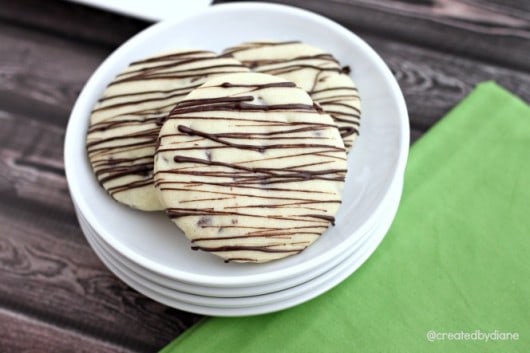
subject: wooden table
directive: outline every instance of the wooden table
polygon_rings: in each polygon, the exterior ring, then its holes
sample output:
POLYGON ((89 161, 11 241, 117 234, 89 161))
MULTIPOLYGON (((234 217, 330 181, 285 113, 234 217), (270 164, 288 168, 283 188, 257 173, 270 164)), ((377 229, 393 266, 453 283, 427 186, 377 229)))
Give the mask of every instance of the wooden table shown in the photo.
MULTIPOLYGON (((155 352, 196 322, 199 316, 166 307, 147 298, 128 287, 106 269, 85 241, 75 217, 65 181, 62 154, 64 133, 70 110, 85 81, 106 56, 129 37, 148 26, 147 22, 63 1, 20 0, 16 1, 0 0, 0 352, 95 352, 155 352)), ((373 46, 391 68, 403 91, 409 108, 412 142, 424 133, 480 81, 494 80, 528 101, 530 97, 530 2, 523 0, 375 0, 290 0, 281 2, 308 8, 338 21, 358 34, 373 46)))

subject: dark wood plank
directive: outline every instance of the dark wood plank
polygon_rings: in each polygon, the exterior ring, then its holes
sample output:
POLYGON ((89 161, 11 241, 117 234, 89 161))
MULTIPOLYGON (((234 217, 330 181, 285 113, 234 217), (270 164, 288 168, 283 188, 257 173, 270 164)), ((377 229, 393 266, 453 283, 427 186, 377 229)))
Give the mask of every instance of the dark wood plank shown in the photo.
POLYGON ((51 326, 55 325, 82 332, 91 337, 110 341, 131 349, 147 352, 157 350, 195 322, 198 316, 171 309, 150 300, 125 285, 106 269, 87 244, 77 224, 67 190, 62 164, 62 136, 64 129, 42 122, 3 112, 1 116, 0 149, 0 231, 0 308, 28 314, 51 326))
POLYGON ((161 347, 197 320, 198 316, 177 311, 158 304, 129 288, 108 271, 96 257, 82 235, 74 215, 64 176, 62 164, 62 139, 63 129, 39 121, 4 113, 1 118, 0 143, 0 218, 0 308, 29 314, 50 325, 57 325, 80 331, 93 337, 108 340, 139 351, 153 351, 161 347))
POLYGON ((54 212, 72 214, 72 207, 64 175, 62 145, 64 129, 53 125, 19 116, 4 111, 0 119, 1 126, 0 133, 0 194, 4 195, 4 199, 15 198, 40 205, 54 212))
POLYGON ((0 158, 0 239, 0 308, 30 314, 48 325, 56 325, 83 332, 89 336, 111 341, 134 350, 147 352, 157 350, 195 322, 198 316, 171 309, 150 300, 125 285, 106 269, 87 244, 75 219, 62 168, 62 129, 54 126, 20 117, 4 114, 2 120, 0 158))
POLYGON ((425 131, 441 118, 462 99, 466 96, 477 83, 492 79, 526 101, 530 103, 530 74, 520 72, 459 57, 406 44, 393 42, 370 34, 360 32, 359 35, 364 39, 382 56, 393 72, 404 94, 409 112, 411 124, 414 128, 425 131))
POLYGON ((45 1, 35 0, 0 0, 0 19, 11 24, 17 24, 27 28, 31 28, 69 39, 74 43, 81 41, 98 47, 113 48, 150 24, 148 22, 130 18, 95 8, 64 0, 49 0, 45 1))
POLYGON ((196 321, 197 316, 177 311, 156 303, 133 290, 120 281, 104 267, 88 245, 75 222, 66 222, 54 212, 42 208, 39 212, 35 212, 35 205, 30 205, 19 199, 8 199, 0 204, 0 223, 3 227, 0 237, 0 308, 26 314, 51 325, 82 332, 89 336, 106 341, 114 342, 121 346, 140 351, 153 351, 160 348, 196 321))
POLYGON ((23 352, 27 353, 40 352, 69 353, 73 352, 84 353, 132 353, 133 351, 116 345, 112 343, 96 340, 81 333, 40 322, 31 317, 28 317, 21 314, 0 309, 0 332, 2 332, 0 344, 2 353, 18 353, 23 352))
POLYGON ((410 133, 410 143, 413 144, 420 138, 422 137, 425 132, 421 130, 416 130, 418 129, 411 128, 410 133))
POLYGON ((0 307, 29 314, 43 322, 80 331, 92 337, 111 341, 138 351, 156 351, 196 321, 198 316, 180 312, 153 302, 125 285, 104 268, 85 241, 76 222, 66 185, 62 157, 64 130, 72 104, 89 75, 109 51, 81 43, 73 43, 49 34, 3 24, 0 31, 0 54, 2 81, 0 100, 0 195, 0 286, 0 307))
POLYGON ((29 116, 64 127, 67 121, 72 105, 87 79, 103 59, 109 54, 110 50, 81 43, 73 43, 63 38, 50 35, 29 29, 20 28, 0 23, 0 83, 0 106, 2 110, 29 116))
MULTIPOLYGON (((423 1, 413 0, 273 0, 277 2, 302 7, 322 14, 338 21, 354 31, 364 31, 390 39, 414 44, 496 64, 523 70, 530 70, 530 62, 528 58, 530 51, 530 7, 528 1, 476 0, 427 0, 423 1)), ((93 8, 86 7, 59 0, 43 2, 36 0, 24 0, 14 1, 1 0, 0 5, 0 18, 10 22, 31 26, 68 37, 111 46, 118 45, 148 25, 148 22, 128 18, 93 8)))
POLYGON ((516 14, 519 13, 520 16, 528 18, 528 16, 524 15, 524 11, 528 13, 526 15, 530 12, 530 2, 526 0, 473 0, 474 3, 478 3, 486 7, 501 8, 503 12, 508 12, 516 14))
MULTIPOLYGON (((302 7, 332 18, 352 30, 374 34, 391 40, 408 43, 490 63, 522 70, 530 71, 530 63, 528 59, 530 51, 530 10, 525 6, 509 6, 502 1, 454 0, 423 1, 413 0, 326 0, 273 0, 273 2, 302 7)), ((516 5, 522 4, 526 1, 518 1, 516 5)))
POLYGON ((4 113, 1 120, 0 139, 0 226, 0 307, 30 314, 51 325, 64 326, 141 351, 152 351, 159 348, 195 322, 197 316, 177 311, 156 303, 129 288, 110 273, 97 258, 84 239, 74 216, 62 168, 62 129, 42 122, 4 113))

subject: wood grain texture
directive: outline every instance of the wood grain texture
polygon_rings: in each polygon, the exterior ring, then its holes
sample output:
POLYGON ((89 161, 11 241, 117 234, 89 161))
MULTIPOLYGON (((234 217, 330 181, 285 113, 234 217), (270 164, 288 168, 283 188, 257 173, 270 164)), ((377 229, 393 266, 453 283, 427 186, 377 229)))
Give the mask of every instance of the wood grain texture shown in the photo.
POLYGON ((47 324, 30 317, 17 313, 0 309, 0 332, 2 332, 1 345, 0 346, 2 353, 38 353, 42 352, 67 353, 75 352, 80 353, 131 353, 135 351, 106 342, 89 337, 81 333, 74 331, 47 324))
POLYGON ((25 28, 21 28, 0 22, 0 79, 0 108, 4 111, 20 114, 64 128, 74 101, 88 78, 98 65, 111 51, 81 43, 74 43, 66 39, 25 28))
POLYGON ((195 321, 197 316, 179 312, 156 303, 144 297, 121 282, 105 268, 89 247, 82 235, 74 215, 62 168, 62 128, 22 117, 4 113, 0 119, 0 146, 0 226, 0 308, 5 308, 32 315, 50 324, 81 331, 95 337, 109 340, 140 351, 152 351, 159 348, 195 321))
POLYGON ((493 80, 511 91, 526 101, 530 103, 530 74, 483 63, 449 54, 434 51, 402 43, 398 43, 360 32, 359 35, 371 45, 383 58, 394 74, 403 92, 408 107, 411 126, 417 129, 425 131, 440 119, 453 107, 470 92, 477 83, 484 81, 493 80))
MULTIPOLYGON (((26 0, 12 1, 0 0, 0 333, 0 352, 80 351, 103 352, 154 352, 198 320, 199 316, 174 310, 154 302, 126 286, 107 270, 97 258, 82 236, 73 211, 65 180, 62 156, 64 133, 71 107, 87 79, 100 62, 117 46, 149 24, 145 22, 60 0, 50 1, 26 0)), ((315 10, 343 23, 372 45, 390 67, 403 90, 411 118, 411 140, 416 140, 458 102, 480 81, 494 80, 530 102, 529 35, 530 2, 513 0, 463 0, 374 0, 285 0, 284 2, 315 10)))
POLYGON ((495 1, 459 0, 408 1, 402 0, 330 0, 326 1, 314 0, 276 0, 275 2, 303 7, 332 18, 354 31, 363 31, 396 41, 409 43, 477 60, 521 70, 530 70, 530 12, 521 10, 519 6, 511 6, 500 0, 495 1))
POLYGON ((86 243, 76 223, 64 220, 57 216, 57 212, 43 208, 38 213, 34 206, 17 199, 10 199, 8 204, 4 203, 0 204, 0 224, 5 225, 0 236, 0 307, 28 315, 53 325, 82 332, 90 336, 141 351, 152 351, 159 348, 195 321, 195 316, 179 312, 156 303, 126 286, 106 269, 86 243))
POLYGON ((72 45, 80 42, 100 48, 112 49, 150 24, 147 22, 130 18, 102 10, 68 1, 62 0, 49 0, 45 1, 37 0, 0 0, 0 19, 7 23, 13 24, 43 32, 62 38, 71 40, 72 45))
POLYGON ((72 206, 65 181, 62 153, 62 144, 64 129, 53 125, 33 120, 6 112, 0 114, 0 123, 2 127, 0 131, 0 193, 4 199, 14 198, 46 206, 46 208, 57 212, 72 213, 72 206))
MULTIPOLYGON (((530 50, 530 2, 523 0, 431 0, 427 1, 405 0, 272 0, 274 2, 297 6, 315 11, 338 21, 354 31, 364 31, 390 39, 414 44, 492 63, 523 70, 530 70, 530 63, 528 57, 530 50)), ((148 26, 148 22, 124 17, 97 9, 58 0, 53 1, 23 0, 14 1, 0 0, 0 19, 13 23, 33 27, 66 37, 109 47, 117 45, 148 26), (45 12, 47 16, 34 16, 45 12), (90 26, 78 25, 90 22, 90 26)), ((214 3, 231 2, 224 0, 218 0, 214 3)))
MULTIPOLYGON (((137 351, 154 352, 196 321, 198 316, 173 310, 148 299, 126 286, 108 271, 95 256, 82 235, 74 215, 64 176, 63 157, 63 143, 65 127, 72 104, 91 73, 108 53, 107 49, 81 43, 72 43, 67 39, 21 27, 0 24, 0 100, 0 259, 0 307, 32 316, 47 324, 81 332, 88 336, 110 341, 137 351)), ((18 347, 14 336, 2 337, 0 347, 18 347)), ((16 320, 10 325, 19 325, 16 320)))

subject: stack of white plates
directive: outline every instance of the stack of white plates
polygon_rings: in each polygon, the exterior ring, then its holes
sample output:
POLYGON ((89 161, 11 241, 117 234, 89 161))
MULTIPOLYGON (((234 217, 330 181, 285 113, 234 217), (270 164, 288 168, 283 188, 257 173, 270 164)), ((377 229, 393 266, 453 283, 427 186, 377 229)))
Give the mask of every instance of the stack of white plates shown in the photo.
POLYGON ((82 230, 93 249, 110 270, 125 282, 145 295, 170 306, 195 313, 219 316, 236 316, 260 314, 284 309, 314 298, 342 281, 357 269, 375 250, 388 230, 397 210, 401 194, 409 140, 408 118, 403 97, 390 71, 376 53, 361 39, 332 21, 306 11, 279 5, 252 3, 238 3, 212 7, 184 20, 161 22, 149 28, 124 44, 103 63, 93 75, 81 93, 71 114, 65 141, 65 167, 70 190, 82 230), (352 77, 358 86, 363 106, 361 134, 348 158, 348 172, 341 207, 336 217, 336 223, 323 234, 320 239, 302 253, 279 261, 263 264, 223 263, 221 259, 210 254, 191 250, 189 241, 174 224, 161 213, 149 213, 133 210, 112 200, 98 184, 92 172, 86 156, 85 140, 90 111, 109 81, 130 62, 154 53, 173 48, 199 48, 217 51, 244 41, 261 39, 286 40, 301 40, 325 49, 352 68, 352 77))

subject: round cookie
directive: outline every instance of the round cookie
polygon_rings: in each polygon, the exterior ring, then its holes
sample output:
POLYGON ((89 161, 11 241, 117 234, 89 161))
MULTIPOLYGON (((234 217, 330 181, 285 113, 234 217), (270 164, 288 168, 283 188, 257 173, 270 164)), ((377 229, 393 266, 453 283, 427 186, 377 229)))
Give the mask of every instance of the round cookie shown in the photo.
POLYGON ((92 111, 87 137, 87 152, 93 170, 99 182, 115 200, 134 208, 150 211, 163 209, 154 190, 152 175, 153 171, 153 158, 156 140, 162 124, 170 110, 193 89, 199 86, 211 77, 232 72, 245 72, 249 70, 232 58, 222 58, 211 52, 203 51, 175 51, 147 58, 132 63, 110 83, 92 111))
POLYGON ((316 240, 333 222, 341 201, 341 193, 347 168, 345 148, 339 133, 332 119, 314 104, 306 92, 284 79, 260 73, 241 73, 216 77, 190 93, 169 115, 160 132, 155 159, 155 186, 170 218, 181 228, 192 243, 192 248, 207 251, 224 258, 226 262, 266 262, 299 253, 316 240))
POLYGON ((357 88, 349 76, 349 68, 340 66, 337 60, 330 54, 318 48, 297 41, 281 42, 265 41, 261 42, 248 42, 226 49, 223 55, 234 57, 254 71, 276 75, 293 82, 308 92, 314 102, 318 103, 334 120, 339 129, 347 150, 350 150, 359 131, 361 108, 357 88))

